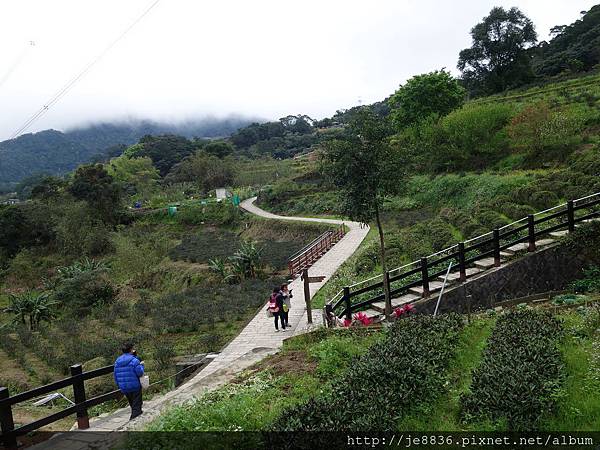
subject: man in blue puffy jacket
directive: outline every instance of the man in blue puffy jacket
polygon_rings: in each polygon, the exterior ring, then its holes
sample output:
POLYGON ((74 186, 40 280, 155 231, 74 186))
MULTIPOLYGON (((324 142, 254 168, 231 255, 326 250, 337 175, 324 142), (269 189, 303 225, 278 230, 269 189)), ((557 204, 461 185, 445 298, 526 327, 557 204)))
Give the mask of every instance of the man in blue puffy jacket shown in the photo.
POLYGON ((142 414, 142 390, 139 378, 144 375, 144 367, 142 362, 135 356, 135 352, 133 344, 129 343, 125 343, 122 348, 123 354, 116 359, 114 366, 114 376, 117 386, 126 397, 131 408, 131 413, 130 420, 142 414))

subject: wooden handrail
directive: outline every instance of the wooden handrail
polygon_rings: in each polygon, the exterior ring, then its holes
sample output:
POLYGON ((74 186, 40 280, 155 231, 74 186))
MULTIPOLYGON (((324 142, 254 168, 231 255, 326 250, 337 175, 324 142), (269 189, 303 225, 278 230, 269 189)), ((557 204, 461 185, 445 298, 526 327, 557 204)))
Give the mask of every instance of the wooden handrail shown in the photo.
POLYGON ((7 449, 17 449, 17 436, 23 435, 76 413, 79 430, 89 428, 89 422, 87 414, 88 408, 105 402, 123 395, 117 390, 88 399, 85 396, 85 381, 113 373, 114 369, 113 365, 103 367, 89 371, 83 373, 81 364, 71 366, 72 376, 25 392, 10 396, 8 388, 0 386, 0 440, 7 449), (30 400, 63 388, 72 385, 74 392, 75 404, 55 413, 14 429, 12 406, 19 403, 30 400))
POLYGON ((301 273, 303 269, 310 267, 324 253, 331 249, 336 243, 344 237, 345 233, 345 226, 341 225, 337 230, 329 230, 321 235, 291 257, 288 262, 288 268, 290 276, 294 277, 301 273))
MULTIPOLYGON (((436 269, 440 264, 452 260, 456 262, 460 275, 460 282, 466 281, 466 270, 467 266, 487 257, 494 256, 494 266, 499 265, 500 252, 519 243, 529 242, 529 251, 534 251, 538 238, 558 230, 566 228, 569 232, 573 231, 575 224, 591 218, 600 217, 600 211, 595 211, 576 217, 574 212, 587 209, 600 204, 600 192, 586 197, 568 202, 516 221, 492 231, 440 251, 403 267, 412 269, 389 278, 390 284, 404 281, 409 281, 390 291, 395 295, 413 287, 422 286, 425 294, 429 287, 428 282, 446 270, 436 269), (563 217, 567 220, 540 229, 540 225, 563 217), (420 279, 415 281, 406 279, 421 274, 420 279), (478 254, 472 255, 473 251, 478 254)), ((373 277, 372 280, 380 280, 364 286, 362 281, 352 286, 344 288, 344 293, 340 299, 335 298, 327 303, 327 310, 340 317, 351 318, 352 313, 384 298, 380 292, 383 286, 383 280, 379 277, 373 277), (371 298, 364 299, 352 304, 349 300, 377 290, 371 298), (350 289, 355 286, 362 286, 354 290, 350 289)), ((390 272, 394 272, 403 268, 397 268, 390 272)))

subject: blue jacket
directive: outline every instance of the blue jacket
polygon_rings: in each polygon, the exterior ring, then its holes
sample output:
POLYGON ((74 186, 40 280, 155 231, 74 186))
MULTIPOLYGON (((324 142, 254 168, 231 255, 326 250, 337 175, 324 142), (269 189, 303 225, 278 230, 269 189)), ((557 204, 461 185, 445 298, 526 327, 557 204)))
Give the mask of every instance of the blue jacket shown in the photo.
POLYGON ((117 358, 114 365, 114 379, 119 389, 124 393, 129 393, 137 391, 142 387, 138 378, 144 375, 144 368, 139 359, 129 353, 125 353, 117 358))

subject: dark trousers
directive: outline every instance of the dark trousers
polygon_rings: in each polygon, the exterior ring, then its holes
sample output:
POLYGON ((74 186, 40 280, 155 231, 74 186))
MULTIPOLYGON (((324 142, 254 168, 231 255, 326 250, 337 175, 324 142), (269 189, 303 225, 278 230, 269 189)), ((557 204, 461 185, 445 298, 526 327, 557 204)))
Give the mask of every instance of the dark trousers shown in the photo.
POLYGON ((131 408, 131 413, 130 420, 142 414, 142 405, 143 401, 142 396, 142 388, 137 391, 128 393, 125 394, 131 408))
POLYGON ((284 321, 283 312, 275 312, 274 314, 273 312, 274 318, 275 329, 278 330, 278 322, 280 319, 281 323, 282 329, 286 329, 286 325, 284 321))
POLYGON ((287 312, 283 311, 279 314, 281 314, 281 320, 285 325, 285 327, 289 327, 289 320, 288 315, 289 317, 289 311, 287 312))

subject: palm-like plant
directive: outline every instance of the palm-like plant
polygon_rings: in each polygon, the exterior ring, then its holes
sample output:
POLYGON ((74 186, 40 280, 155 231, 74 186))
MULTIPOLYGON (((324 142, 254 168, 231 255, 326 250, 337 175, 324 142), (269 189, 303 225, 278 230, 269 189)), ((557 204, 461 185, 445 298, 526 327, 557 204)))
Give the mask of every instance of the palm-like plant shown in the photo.
POLYGON ((234 267, 234 271, 243 277, 255 278, 261 266, 261 257, 263 249, 258 247, 256 242, 252 241, 243 241, 240 248, 230 259, 234 267))
POLYGON ((235 276, 231 272, 230 268, 226 264, 222 259, 219 258, 209 259, 209 268, 214 272, 220 275, 222 282, 229 282, 235 276))
POLYGON ((106 263, 85 257, 83 260, 74 263, 68 266, 62 267, 57 270, 60 278, 64 279, 68 278, 72 278, 82 273, 94 271, 106 270, 108 267, 106 263))
POLYGON ((15 323, 22 323, 24 326, 26 323, 26 318, 28 311, 28 298, 24 295, 15 295, 11 294, 10 297, 9 304, 4 310, 5 313, 14 314, 13 321, 15 323))
POLYGON ((53 307, 58 304, 56 301, 52 300, 48 293, 37 293, 30 291, 23 294, 17 295, 11 295, 9 307, 5 308, 5 312, 14 314, 13 322, 25 325, 27 323, 26 318, 28 318, 30 331, 37 331, 41 322, 45 321, 49 322, 56 317, 53 307))

